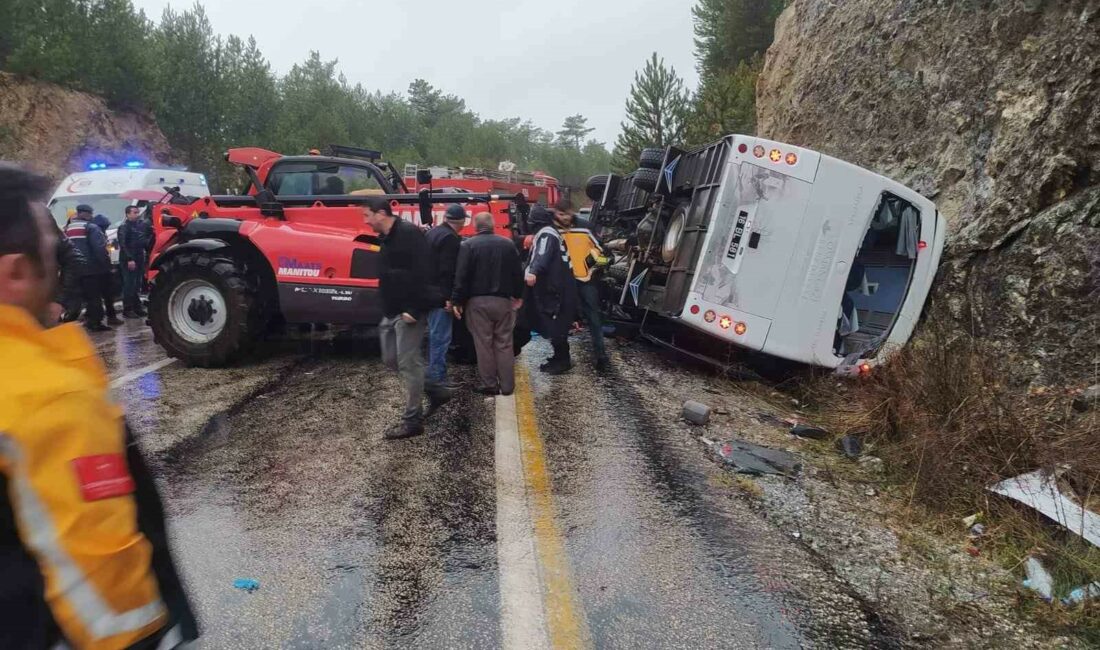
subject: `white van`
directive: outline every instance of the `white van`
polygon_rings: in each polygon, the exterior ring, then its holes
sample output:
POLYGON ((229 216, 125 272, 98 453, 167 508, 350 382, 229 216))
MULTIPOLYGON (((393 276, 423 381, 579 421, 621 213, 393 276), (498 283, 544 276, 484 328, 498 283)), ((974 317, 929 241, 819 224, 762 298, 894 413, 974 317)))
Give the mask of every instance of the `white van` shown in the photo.
POLYGON ((126 207, 130 205, 144 206, 157 201, 165 194, 164 187, 178 187, 184 196, 206 196, 210 193, 205 176, 198 173, 166 169, 146 169, 133 161, 120 168, 109 168, 101 163, 92 163, 89 171, 75 173, 67 177, 60 183, 49 202, 50 211, 59 226, 64 229, 79 204, 89 204, 96 214, 102 214, 110 221, 111 227, 107 233, 113 265, 118 263, 117 229, 123 220, 126 207))
POLYGON ((930 290, 946 242, 946 223, 932 202, 905 186, 864 169, 814 151, 751 136, 733 135, 695 150, 643 154, 643 168, 624 179, 616 198, 604 195, 614 213, 629 215, 632 209, 639 217, 620 303, 676 321, 716 339, 771 356, 849 373, 864 372, 910 338, 930 290))

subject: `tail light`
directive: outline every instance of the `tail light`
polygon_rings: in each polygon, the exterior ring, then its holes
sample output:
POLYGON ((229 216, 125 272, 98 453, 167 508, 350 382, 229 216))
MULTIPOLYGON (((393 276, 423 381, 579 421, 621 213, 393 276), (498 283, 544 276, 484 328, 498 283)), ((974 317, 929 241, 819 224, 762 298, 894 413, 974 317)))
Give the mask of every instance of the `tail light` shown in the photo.
POLYGON ((713 310, 708 310, 704 315, 704 321, 709 324, 714 322, 717 318, 717 313, 713 310))
POLYGON ((793 152, 787 154, 785 158, 786 163, 792 166, 798 163, 798 156, 793 152))
POLYGON ((765 148, 761 145, 756 145, 753 150, 753 153, 756 158, 763 158, 766 152, 765 148))
POLYGON ((747 325, 742 322, 738 322, 734 327, 734 333, 739 336, 743 336, 747 331, 747 325))
POLYGON ((733 322, 732 318, 724 314, 719 321, 719 326, 723 329, 728 330, 733 326, 733 322))
POLYGON ((871 373, 872 367, 868 362, 864 362, 859 365, 859 373, 862 375, 867 375, 871 373))
POLYGON ((773 163, 777 163, 781 162, 783 156, 781 151, 777 149, 772 149, 769 153, 769 158, 773 163))
POLYGON ((738 147, 738 151, 743 154, 747 152, 748 149, 747 144, 741 143, 738 147))
POLYGON ((694 315, 700 314, 699 313, 701 308, 697 305, 692 305, 690 309, 690 313, 694 315))

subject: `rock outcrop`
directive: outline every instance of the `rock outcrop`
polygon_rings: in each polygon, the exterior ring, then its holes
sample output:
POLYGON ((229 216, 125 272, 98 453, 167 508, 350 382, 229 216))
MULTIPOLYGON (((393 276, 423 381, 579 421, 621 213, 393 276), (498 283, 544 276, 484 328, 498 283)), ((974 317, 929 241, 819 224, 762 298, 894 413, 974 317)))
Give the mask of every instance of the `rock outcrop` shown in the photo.
POLYGON ((1040 383, 1092 383, 1100 361, 1100 0, 794 0, 782 15, 757 88, 759 132, 764 136, 813 148, 893 177, 933 199, 950 223, 951 234, 929 315, 965 332, 992 339, 1019 364, 1022 379, 1040 383))
POLYGON ((16 161, 59 180, 70 173, 84 169, 88 162, 97 160, 121 162, 131 157, 146 160, 151 164, 166 165, 172 162, 172 154, 166 138, 149 115, 111 110, 100 96, 65 89, 52 84, 31 80, 0 72, 0 159, 16 161))

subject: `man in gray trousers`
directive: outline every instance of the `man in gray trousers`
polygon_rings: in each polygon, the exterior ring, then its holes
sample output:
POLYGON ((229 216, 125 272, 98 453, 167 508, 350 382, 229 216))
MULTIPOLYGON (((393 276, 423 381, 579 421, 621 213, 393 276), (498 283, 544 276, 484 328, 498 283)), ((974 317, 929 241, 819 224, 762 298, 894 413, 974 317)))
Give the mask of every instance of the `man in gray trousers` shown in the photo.
POLYGON ((478 234, 461 243, 452 297, 455 318, 465 318, 476 348, 480 384, 478 392, 489 395, 511 395, 514 390, 514 363, 513 332, 516 320, 516 312, 521 308, 524 283, 522 266, 517 248, 509 239, 494 235, 494 220, 490 213, 480 213, 473 219, 478 234))
POLYGON ((390 428, 385 434, 386 439, 399 439, 423 434, 423 398, 426 393, 429 400, 428 416, 453 397, 453 392, 433 382, 425 382, 425 366, 422 350, 429 310, 441 301, 438 288, 430 283, 429 260, 430 250, 424 234, 416 226, 394 216, 389 202, 381 197, 370 197, 363 210, 366 223, 379 235, 381 241, 380 290, 384 317, 379 325, 383 361, 387 367, 399 373, 407 391, 407 402, 401 423, 390 428))

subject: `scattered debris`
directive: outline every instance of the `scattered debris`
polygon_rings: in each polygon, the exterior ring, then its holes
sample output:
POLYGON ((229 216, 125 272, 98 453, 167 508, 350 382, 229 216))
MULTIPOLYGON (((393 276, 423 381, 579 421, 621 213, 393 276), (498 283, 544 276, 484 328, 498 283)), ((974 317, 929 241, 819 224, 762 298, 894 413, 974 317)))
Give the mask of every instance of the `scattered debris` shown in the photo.
POLYGON ((1033 557, 1029 557, 1026 564, 1026 568, 1027 578, 1023 581, 1022 585, 1037 592, 1045 601, 1050 602, 1053 597, 1053 579, 1049 572, 1044 568, 1039 560, 1033 557))
POLYGON ((260 588, 260 584, 258 581, 251 579, 236 579, 233 584, 234 588, 246 591, 250 593, 254 592, 260 588))
POLYGON ((806 424, 796 424, 790 428, 790 433, 799 437, 818 440, 822 440, 828 438, 829 434, 826 430, 806 424))
POLYGON ((962 521, 965 527, 970 528, 974 526, 980 519, 983 514, 979 512, 964 518, 962 521))
POLYGON ((1087 600, 1096 598, 1100 598, 1100 582, 1095 582, 1091 584, 1073 589, 1066 598, 1062 599, 1062 603, 1067 606, 1071 606, 1082 603, 1087 600))
POLYGON ((1034 509, 1085 539, 1095 546, 1100 547, 1100 514, 1089 511, 1061 492, 1057 484, 1056 475, 1045 473, 1039 470, 1004 481, 989 488, 992 492, 1006 496, 1034 509))
POLYGON ((792 533, 792 537, 795 539, 800 539, 802 535, 800 531, 796 531, 792 533))
POLYGON ((877 496, 877 491, 873 488, 870 487, 865 490, 865 496, 869 497, 873 497, 877 496))
POLYGON ((867 470, 876 473, 881 473, 885 471, 884 461, 880 458, 875 456, 863 456, 858 459, 859 464, 867 470))
POLYGON ((713 411, 718 415, 729 415, 729 410, 724 407, 718 407, 713 411))
POLYGON ((1100 404, 1100 384, 1096 384, 1085 389, 1075 397, 1072 404, 1074 409, 1080 412, 1086 412, 1100 404))
POLYGON ((684 403, 682 410, 682 417, 689 422, 700 426, 705 425, 709 422, 711 414, 711 408, 708 406, 699 402, 689 400, 684 403))
POLYGON ((780 427, 789 428, 797 424, 794 421, 782 418, 772 414, 763 412, 756 412, 753 417, 763 424, 769 424, 780 427))
POLYGON ((980 549, 972 545, 968 545, 965 550, 968 554, 973 557, 978 557, 981 553, 980 549))
POLYGON ((863 445, 862 441, 859 437, 849 434, 838 439, 836 443, 837 447, 843 455, 849 459, 854 460, 858 459, 861 455, 863 450, 863 445))
POLYGON ((977 523, 970 527, 970 532, 971 536, 976 537, 980 537, 984 535, 986 531, 986 529, 984 525, 980 523, 977 523))
POLYGON ((765 474, 773 474, 787 476, 796 476, 801 470, 801 462, 791 453, 773 449, 736 439, 725 442, 710 443, 715 453, 727 464, 732 465, 737 472, 756 475, 765 474))

